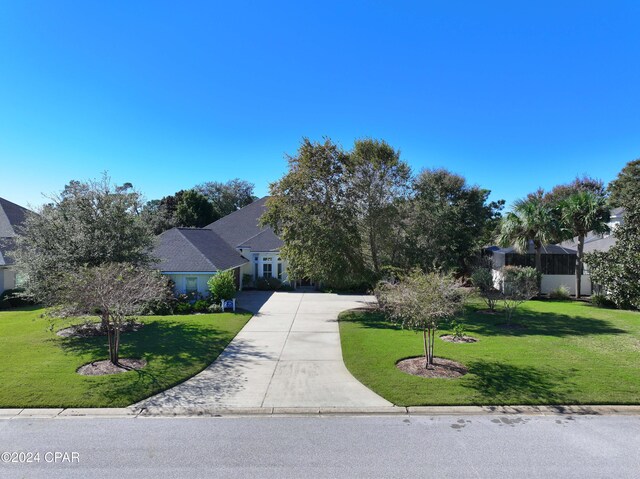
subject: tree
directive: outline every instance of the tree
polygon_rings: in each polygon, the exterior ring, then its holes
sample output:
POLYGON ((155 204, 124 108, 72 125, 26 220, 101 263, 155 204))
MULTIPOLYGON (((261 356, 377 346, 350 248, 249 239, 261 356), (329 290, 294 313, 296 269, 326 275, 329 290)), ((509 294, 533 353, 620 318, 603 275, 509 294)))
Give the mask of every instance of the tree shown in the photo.
POLYGON ((409 166, 400 159, 400 152, 394 149, 383 140, 363 139, 356 141, 353 149, 347 157, 345 181, 348 196, 358 222, 363 251, 364 260, 376 276, 380 276, 382 266, 393 264, 399 248, 399 237, 398 232, 400 203, 407 198, 410 187, 411 171, 409 166))
POLYGON ((296 155, 288 158, 289 170, 284 177, 270 185, 271 196, 267 202, 267 209, 261 220, 262 224, 271 226, 284 242, 281 254, 288 262, 289 277, 293 279, 312 278, 317 281, 340 287, 357 284, 370 279, 367 274, 361 246, 361 238, 355 211, 348 195, 348 189, 344 179, 348 154, 328 139, 321 143, 304 138, 296 155))
POLYGON ((494 312, 497 303, 501 297, 501 293, 494 285, 494 279, 491 267, 487 265, 482 265, 475 268, 472 273, 470 278, 473 285, 477 288, 480 295, 486 303, 489 311, 494 312))
POLYGON ((409 217, 407 253, 411 265, 419 265, 424 270, 442 270, 463 274, 468 272, 472 258, 497 225, 495 219, 499 217, 504 201, 488 203, 489 190, 468 185, 464 177, 450 172, 444 169, 423 170, 413 183, 414 196, 409 205, 409 217))
POLYGON ((233 299, 237 293, 234 274, 232 270, 219 272, 211 277, 208 282, 209 289, 215 301, 217 302, 228 299, 233 299))
POLYGON ((165 231, 170 229, 176 226, 176 221, 175 214, 171 212, 167 204, 162 202, 162 200, 151 200, 146 203, 142 209, 141 216, 142 221, 147 224, 149 228, 153 231, 154 235, 158 235, 165 231))
POLYGON ((152 261, 151 254, 153 235, 149 228, 141 219, 139 213, 142 207, 140 194, 129 184, 114 186, 106 174, 101 179, 84 182, 71 181, 62 192, 50 198, 50 203, 40 208, 37 213, 28 216, 16 239, 16 261, 19 271, 25 280, 25 295, 48 305, 57 304, 62 278, 70 271, 76 271, 83 267, 92 267, 110 263, 128 263, 143 267, 152 261))
POLYGON ((541 257, 542 247, 546 243, 556 242, 560 236, 559 229, 553 206, 544 200, 542 191, 538 191, 524 199, 517 200, 509 213, 502 219, 497 238, 500 245, 504 247, 513 246, 517 252, 524 254, 528 253, 529 243, 533 243, 535 255, 535 265, 537 272, 542 273, 541 257))
POLYGON ((627 208, 634 204, 640 203, 640 159, 631 161, 621 170, 616 179, 609 184, 610 200, 611 205, 615 207, 623 207, 627 208))
POLYGON ((176 221, 179 226, 188 227, 196 227, 200 228, 209 224, 215 220, 213 205, 209 202, 205 196, 195 190, 189 190, 184 192, 176 209, 176 221))
POLYGON ((399 323, 402 327, 418 331, 422 331, 425 360, 425 368, 432 368, 436 332, 440 323, 453 318, 456 314, 460 312, 464 304, 465 296, 461 287, 452 277, 436 273, 423 273, 417 269, 396 283, 384 282, 379 283, 375 291, 380 305, 392 321, 399 323))
POLYGON ((255 185, 246 181, 235 178, 224 183, 215 181, 203 183, 195 187, 197 191, 206 197, 213 207, 214 217, 214 221, 227 215, 251 203, 255 200, 254 191, 255 185))
POLYGON ((510 322, 514 311, 520 304, 531 299, 539 294, 540 273, 532 267, 506 266, 500 270, 500 288, 503 306, 508 322, 510 322))
POLYGON ((562 228, 570 238, 577 237, 577 249, 575 275, 576 293, 576 298, 580 298, 582 273, 583 267, 585 238, 589 232, 604 233, 609 230, 607 223, 610 216, 609 210, 604 192, 598 194, 588 190, 575 192, 560 202, 559 207, 562 228))
MULTIPOLYGON (((633 308, 640 309, 640 207, 637 203, 623 204, 625 208, 624 221, 615 230, 616 243, 606 252, 598 251, 586 254, 585 261, 589 268, 592 283, 599 286, 603 292, 609 298, 620 308, 633 308)), ((631 201, 627 195, 624 201, 631 201)))
POLYGON ((61 279, 59 299, 69 312, 76 314, 92 314, 98 309, 106 325, 109 349, 109 360, 116 366, 119 361, 120 333, 126 319, 139 314, 149 302, 165 300, 170 293, 168 279, 155 271, 125 263, 108 263, 98 266, 84 267, 66 274, 61 279))

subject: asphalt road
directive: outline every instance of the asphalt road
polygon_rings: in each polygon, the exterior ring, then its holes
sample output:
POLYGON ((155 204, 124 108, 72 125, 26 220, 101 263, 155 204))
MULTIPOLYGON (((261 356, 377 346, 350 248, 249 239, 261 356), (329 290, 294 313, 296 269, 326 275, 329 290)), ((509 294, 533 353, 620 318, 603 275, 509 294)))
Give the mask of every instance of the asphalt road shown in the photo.
MULTIPOLYGON (((330 477, 511 478, 534 477, 541 478, 640 477, 640 416, 498 416, 478 416, 316 417, 176 418, 73 418, 0 420, 0 452, 39 453, 39 462, 7 464, 7 454, 0 454, 0 477, 87 478, 97 477, 136 478, 189 478, 210 477, 239 478, 330 477)), ((26 455, 13 454, 19 460, 26 460, 26 455)))

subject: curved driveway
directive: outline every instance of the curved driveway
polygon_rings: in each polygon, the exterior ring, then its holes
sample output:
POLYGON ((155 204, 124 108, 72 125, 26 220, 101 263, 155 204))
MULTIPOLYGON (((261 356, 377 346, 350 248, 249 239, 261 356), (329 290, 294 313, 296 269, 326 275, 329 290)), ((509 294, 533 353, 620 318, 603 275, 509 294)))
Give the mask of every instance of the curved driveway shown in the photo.
POLYGON ((286 293, 244 292, 238 299, 238 306, 256 313, 213 364, 197 375, 178 386, 138 403, 137 407, 269 408, 273 407, 306 408, 314 407, 359 408, 392 406, 389 402, 372 392, 353 377, 343 363, 337 317, 341 311, 366 306, 376 300, 370 296, 362 296, 296 292, 286 293))

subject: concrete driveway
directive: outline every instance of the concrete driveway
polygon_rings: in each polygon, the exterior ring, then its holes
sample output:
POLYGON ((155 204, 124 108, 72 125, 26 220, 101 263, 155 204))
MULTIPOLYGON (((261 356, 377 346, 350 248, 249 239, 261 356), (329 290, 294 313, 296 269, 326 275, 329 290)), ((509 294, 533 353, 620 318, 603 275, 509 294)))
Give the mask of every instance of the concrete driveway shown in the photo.
POLYGON ((361 296, 294 292, 288 293, 244 292, 238 299, 238 306, 255 312, 254 316, 227 347, 216 361, 198 375, 171 389, 138 403, 136 407, 200 407, 223 408, 258 408, 281 407, 287 408, 330 407, 358 408, 391 406, 391 404, 364 386, 351 375, 343 363, 337 318, 340 311, 365 306, 376 300, 370 296, 361 296))

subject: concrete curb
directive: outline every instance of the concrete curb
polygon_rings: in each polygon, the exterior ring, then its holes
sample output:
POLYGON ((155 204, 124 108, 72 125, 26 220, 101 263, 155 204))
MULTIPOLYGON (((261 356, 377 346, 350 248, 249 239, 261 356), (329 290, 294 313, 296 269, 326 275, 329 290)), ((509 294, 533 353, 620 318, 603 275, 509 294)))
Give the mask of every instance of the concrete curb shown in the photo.
POLYGON ((387 407, 349 408, 333 408, 329 407, 307 408, 274 407, 242 408, 176 407, 172 408, 155 407, 141 408, 44 408, 40 409, 26 408, 0 409, 0 419, 93 418, 156 418, 179 417, 300 417, 355 416, 416 416, 523 415, 546 416, 573 415, 640 415, 640 405, 595 405, 591 406, 569 405, 559 405, 555 406, 427 406, 405 407, 392 406, 387 407))

